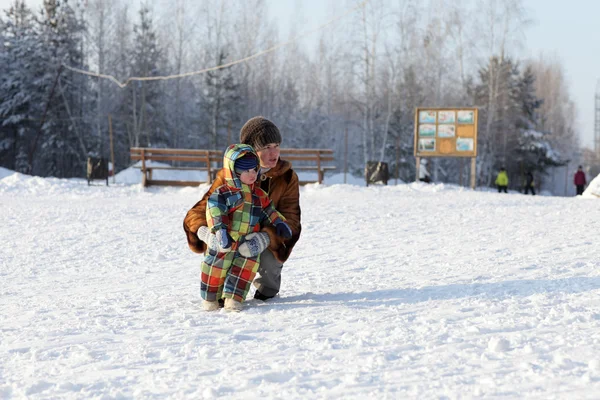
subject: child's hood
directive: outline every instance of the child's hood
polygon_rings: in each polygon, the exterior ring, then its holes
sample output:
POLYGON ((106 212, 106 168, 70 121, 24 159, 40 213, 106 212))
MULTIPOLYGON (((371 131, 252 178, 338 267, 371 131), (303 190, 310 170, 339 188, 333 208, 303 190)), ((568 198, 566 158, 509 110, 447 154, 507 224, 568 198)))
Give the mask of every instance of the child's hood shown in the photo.
POLYGON ((242 188, 242 183, 241 181, 235 172, 234 168, 236 160, 247 154, 251 154, 255 156, 258 162, 259 159, 257 155, 252 146, 244 144, 234 144, 229 146, 225 152, 224 157, 223 163, 225 180, 228 186, 233 187, 240 189, 242 188))

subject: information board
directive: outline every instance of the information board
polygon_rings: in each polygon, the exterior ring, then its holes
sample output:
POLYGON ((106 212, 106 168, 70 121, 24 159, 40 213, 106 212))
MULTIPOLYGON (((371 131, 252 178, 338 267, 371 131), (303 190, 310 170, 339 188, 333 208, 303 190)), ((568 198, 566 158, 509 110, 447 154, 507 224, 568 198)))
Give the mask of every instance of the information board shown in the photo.
POLYGON ((414 155, 420 157, 477 157, 477 120, 478 116, 477 108, 416 108, 415 117, 414 155))

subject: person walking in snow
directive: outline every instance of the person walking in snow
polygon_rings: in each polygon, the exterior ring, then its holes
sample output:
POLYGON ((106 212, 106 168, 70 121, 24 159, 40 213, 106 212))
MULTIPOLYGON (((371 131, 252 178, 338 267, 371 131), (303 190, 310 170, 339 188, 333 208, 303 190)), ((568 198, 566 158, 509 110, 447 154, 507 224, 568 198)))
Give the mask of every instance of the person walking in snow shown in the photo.
MULTIPOLYGON (((260 164, 259 178, 260 186, 269 196, 274 206, 285 218, 292 232, 292 236, 288 239, 278 236, 275 228, 269 224, 262 224, 259 232, 251 233, 246 236, 244 241, 239 247, 240 254, 246 257, 254 257, 260 254, 260 261, 257 276, 252 284, 257 288, 253 298, 265 301, 276 296, 280 291, 282 270, 301 234, 301 211, 299 203, 299 180, 289 161, 281 160, 279 147, 282 141, 282 137, 276 125, 271 121, 261 116, 257 116, 248 120, 240 130, 240 142, 252 146, 258 155, 260 164)), ((205 195, 186 214, 183 225, 189 248, 196 253, 205 253, 208 243, 216 240, 214 234, 208 229, 206 215, 207 201, 216 188, 225 183, 225 176, 222 169, 205 195)))
POLYGON ((583 194, 586 183, 586 177, 581 165, 579 165, 577 171, 574 176, 574 183, 576 187, 576 191, 577 191, 576 195, 581 195, 583 194))
POLYGON ((527 195, 530 190, 533 196, 535 194, 534 179, 533 175, 531 171, 528 171, 525 176, 524 194, 526 194, 527 195))
POLYGON ((226 310, 238 311, 242 309, 242 303, 245 299, 260 262, 260 254, 243 256, 238 249, 245 240, 247 234, 260 230, 260 223, 269 222, 275 227, 278 236, 289 239, 293 234, 282 215, 277 212, 267 194, 255 183, 258 175, 259 163, 258 157, 251 146, 242 144, 235 144, 228 147, 224 155, 223 172, 225 183, 214 190, 207 200, 206 217, 210 233, 215 234, 216 243, 209 244, 201 269, 201 295, 203 299, 203 308, 208 311, 219 309, 219 302, 222 298, 226 310))
POLYGON ((502 191, 507 194, 507 189, 509 181, 507 173, 504 167, 501 167, 499 172, 495 181, 496 186, 497 184, 498 192, 501 193, 502 191))
POLYGON ((419 180, 426 183, 430 183, 431 181, 430 174, 427 169, 427 161, 426 159, 422 159, 420 163, 419 170, 419 180))

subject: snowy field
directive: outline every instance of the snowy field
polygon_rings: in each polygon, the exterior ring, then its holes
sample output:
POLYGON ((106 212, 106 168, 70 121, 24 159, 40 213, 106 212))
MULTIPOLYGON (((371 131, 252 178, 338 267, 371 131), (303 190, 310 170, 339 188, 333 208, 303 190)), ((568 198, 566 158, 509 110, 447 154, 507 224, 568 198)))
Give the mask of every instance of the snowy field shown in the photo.
POLYGON ((119 398, 259 399, 468 399, 472 398, 533 399, 600 399, 600 198, 566 198, 473 191, 445 185, 403 184, 397 186, 311 185, 301 189, 303 235, 284 270, 281 296, 266 303, 249 300, 243 313, 203 312, 199 305, 199 266, 202 258, 188 250, 181 224, 185 214, 207 187, 142 190, 139 185, 87 186, 86 181, 32 178, 0 169, 0 399, 119 398))

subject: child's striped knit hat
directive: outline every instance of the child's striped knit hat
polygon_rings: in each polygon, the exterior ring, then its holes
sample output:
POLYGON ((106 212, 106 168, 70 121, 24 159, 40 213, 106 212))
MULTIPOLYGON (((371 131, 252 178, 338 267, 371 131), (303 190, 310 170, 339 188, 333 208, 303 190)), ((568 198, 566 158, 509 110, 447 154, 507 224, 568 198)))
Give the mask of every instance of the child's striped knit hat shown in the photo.
POLYGON ((234 168, 236 174, 240 175, 244 172, 252 169, 256 169, 258 165, 258 162, 256 158, 253 154, 248 153, 243 156, 235 160, 234 168))

